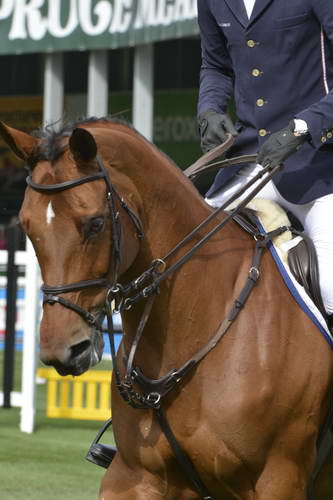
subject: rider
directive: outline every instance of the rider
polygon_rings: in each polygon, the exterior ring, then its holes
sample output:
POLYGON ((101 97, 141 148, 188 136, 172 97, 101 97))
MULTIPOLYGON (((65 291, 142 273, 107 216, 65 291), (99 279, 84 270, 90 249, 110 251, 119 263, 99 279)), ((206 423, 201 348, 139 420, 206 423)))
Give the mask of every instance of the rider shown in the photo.
POLYGON ((226 140, 226 131, 236 137, 235 143, 228 153, 229 157, 259 152, 256 164, 249 164, 244 167, 234 166, 220 171, 206 196, 206 201, 213 207, 219 206, 258 172, 262 166, 284 164, 284 168, 260 192, 258 196, 274 200, 296 215, 313 241, 318 255, 321 289, 329 325, 333 328, 333 225, 331 219, 333 212, 333 89, 333 21, 332 0, 218 0, 198 0, 198 15, 202 47, 202 62, 198 111, 198 117, 202 151, 206 152, 226 140), (234 126, 227 113, 230 97, 234 98, 237 120, 234 126))

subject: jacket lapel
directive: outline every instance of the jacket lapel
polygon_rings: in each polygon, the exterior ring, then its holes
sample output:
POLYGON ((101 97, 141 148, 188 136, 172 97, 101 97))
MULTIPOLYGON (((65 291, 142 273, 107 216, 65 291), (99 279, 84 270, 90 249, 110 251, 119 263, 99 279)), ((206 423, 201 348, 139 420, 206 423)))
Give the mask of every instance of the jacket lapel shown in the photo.
POLYGON ((274 0, 256 0, 254 6, 254 8, 252 14, 250 18, 249 25, 256 21, 257 19, 263 12, 274 0))
POLYGON ((244 28, 248 25, 249 21, 246 10, 244 2, 244 0, 225 0, 225 2, 233 13, 234 15, 244 28))

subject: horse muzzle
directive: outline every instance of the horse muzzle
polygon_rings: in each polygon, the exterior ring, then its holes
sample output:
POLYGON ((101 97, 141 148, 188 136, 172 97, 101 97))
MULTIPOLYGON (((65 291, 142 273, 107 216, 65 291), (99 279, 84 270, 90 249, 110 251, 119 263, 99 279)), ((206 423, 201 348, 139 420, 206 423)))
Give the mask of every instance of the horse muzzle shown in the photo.
POLYGON ((43 363, 48 366, 53 366, 59 374, 63 376, 68 375, 78 376, 85 372, 90 368, 97 364, 101 360, 104 347, 104 342, 102 333, 94 328, 92 329, 91 337, 86 337, 70 345, 62 344, 54 345, 41 342, 40 353, 40 358, 43 363))

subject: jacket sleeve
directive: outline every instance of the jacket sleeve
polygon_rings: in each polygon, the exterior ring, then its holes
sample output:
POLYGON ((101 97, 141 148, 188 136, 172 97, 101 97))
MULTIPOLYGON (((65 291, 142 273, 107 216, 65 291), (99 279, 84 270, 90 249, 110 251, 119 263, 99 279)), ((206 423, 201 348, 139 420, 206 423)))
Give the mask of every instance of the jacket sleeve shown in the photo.
MULTIPOLYGON (((324 136, 324 142, 326 139, 326 132, 332 132, 333 126, 333 88, 331 89, 327 88, 327 93, 319 102, 315 103, 305 110, 297 114, 296 117, 305 120, 308 126, 309 131, 311 135, 313 144, 317 148, 323 145, 322 139, 324 136)), ((330 47, 333 51, 333 15, 332 0, 312 0, 313 11, 322 27, 322 38, 321 42, 323 51, 324 51, 324 33, 332 46, 330 47)), ((323 68, 323 77, 326 78, 325 72, 323 68)), ((325 54, 323 53, 323 62, 325 58, 325 54)), ((327 87, 327 83, 324 84, 327 87)))
POLYGON ((219 112, 226 113, 229 101, 233 93, 233 87, 234 75, 231 60, 227 48, 227 43, 221 28, 218 25, 209 7, 209 0, 198 0, 198 21, 200 30, 202 54, 202 63, 200 75, 200 84, 198 108, 198 114, 211 109, 219 112))

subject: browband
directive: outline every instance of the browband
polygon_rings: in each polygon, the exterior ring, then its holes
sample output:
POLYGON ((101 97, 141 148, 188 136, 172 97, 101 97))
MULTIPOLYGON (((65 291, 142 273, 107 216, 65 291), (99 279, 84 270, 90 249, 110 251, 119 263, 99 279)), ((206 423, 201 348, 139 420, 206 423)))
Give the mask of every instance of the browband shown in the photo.
POLYGON ((43 192, 54 193, 69 189, 83 184, 89 182, 90 182, 104 178, 105 176, 104 172, 101 171, 96 174, 68 181, 56 184, 52 184, 48 185, 36 183, 32 180, 32 176, 30 174, 26 179, 27 184, 32 188, 37 191, 43 192))

